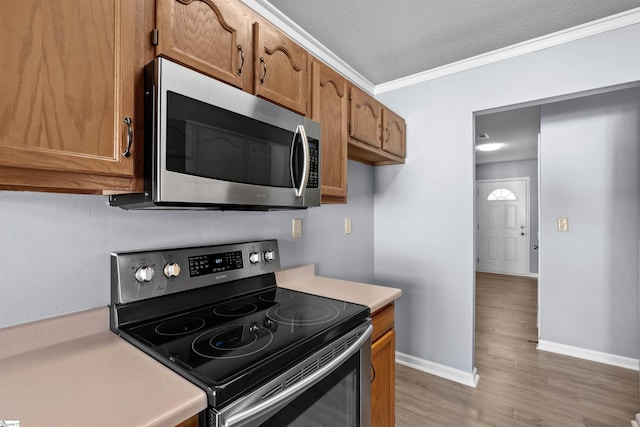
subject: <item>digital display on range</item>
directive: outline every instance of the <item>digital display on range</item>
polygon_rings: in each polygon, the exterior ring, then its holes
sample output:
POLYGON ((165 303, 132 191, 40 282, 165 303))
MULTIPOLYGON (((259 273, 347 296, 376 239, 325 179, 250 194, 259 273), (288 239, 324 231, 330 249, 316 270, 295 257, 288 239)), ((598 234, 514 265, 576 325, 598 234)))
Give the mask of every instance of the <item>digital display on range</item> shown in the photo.
POLYGON ((190 277, 202 276, 215 273, 239 269, 243 268, 242 251, 235 251, 233 252, 227 252, 223 253, 194 256, 188 258, 189 266, 189 271, 190 277))

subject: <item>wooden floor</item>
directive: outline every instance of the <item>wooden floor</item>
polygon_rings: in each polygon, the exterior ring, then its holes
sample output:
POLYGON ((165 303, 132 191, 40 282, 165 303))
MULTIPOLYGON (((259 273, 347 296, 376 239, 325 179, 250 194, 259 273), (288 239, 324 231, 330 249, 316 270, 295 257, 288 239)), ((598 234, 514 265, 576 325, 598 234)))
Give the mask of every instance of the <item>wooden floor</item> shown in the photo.
POLYGON ((477 273, 476 288, 476 333, 475 362, 480 379, 477 389, 472 388, 396 364, 396 427, 421 426, 505 426, 513 427, 536 426, 621 426, 628 427, 639 408, 638 373, 634 371, 537 350, 534 342, 537 338, 536 323, 537 288, 536 279, 483 273, 477 273))

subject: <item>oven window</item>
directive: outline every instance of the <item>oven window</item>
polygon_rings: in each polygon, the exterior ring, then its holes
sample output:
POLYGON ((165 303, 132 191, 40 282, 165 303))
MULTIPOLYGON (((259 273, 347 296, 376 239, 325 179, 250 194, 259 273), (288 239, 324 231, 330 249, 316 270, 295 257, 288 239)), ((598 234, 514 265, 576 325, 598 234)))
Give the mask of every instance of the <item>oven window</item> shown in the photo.
POLYGON ((292 182, 290 170, 291 156, 291 147, 296 130, 288 131, 245 116, 168 91, 167 95, 166 166, 169 171, 232 182, 278 187, 292 188, 292 182))
POLYGON ((309 389, 265 422, 259 425, 263 427, 285 427, 336 426, 355 427, 360 425, 360 398, 359 385, 360 369, 359 354, 357 353, 329 375, 309 389))

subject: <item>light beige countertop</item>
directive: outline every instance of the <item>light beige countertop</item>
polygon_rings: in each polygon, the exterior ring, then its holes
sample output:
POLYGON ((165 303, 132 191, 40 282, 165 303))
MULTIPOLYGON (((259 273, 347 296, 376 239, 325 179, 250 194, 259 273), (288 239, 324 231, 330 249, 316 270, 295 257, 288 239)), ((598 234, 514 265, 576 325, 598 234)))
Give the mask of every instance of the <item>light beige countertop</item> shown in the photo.
POLYGON ((276 273, 276 279, 278 286, 285 288, 314 294, 369 306, 372 314, 390 303, 394 301, 402 295, 401 289, 383 286, 362 283, 330 278, 315 275, 315 265, 312 264, 304 266, 280 271, 276 273))
POLYGON ((0 329, 0 420, 19 420, 22 426, 168 426, 174 426, 205 409, 208 403, 204 391, 178 375, 113 333, 108 328, 108 308, 99 308, 56 318, 0 329))
MULTIPOLYGON (((19 420, 22 426, 145 426, 172 427, 205 409, 208 403, 205 392, 110 331, 108 307, 96 309, 6 328, 0 330, 0 420, 19 420)), ((314 264, 276 272, 278 286, 370 306, 372 313, 392 302, 402 294, 400 289, 316 276, 314 264)))

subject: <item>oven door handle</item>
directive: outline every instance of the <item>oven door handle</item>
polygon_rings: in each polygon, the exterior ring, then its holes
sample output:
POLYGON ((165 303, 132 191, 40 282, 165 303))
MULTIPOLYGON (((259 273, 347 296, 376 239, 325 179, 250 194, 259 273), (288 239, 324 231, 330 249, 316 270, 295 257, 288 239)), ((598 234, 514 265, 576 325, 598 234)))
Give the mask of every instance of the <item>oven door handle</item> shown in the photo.
POLYGON ((358 352, 364 343, 368 340, 371 335, 373 330, 373 326, 369 325, 362 335, 346 350, 322 368, 314 372, 285 390, 246 409, 231 415, 222 421, 222 427, 238 427, 250 422, 261 416, 271 412, 275 412, 283 407, 317 382, 337 368, 353 355, 358 352))

